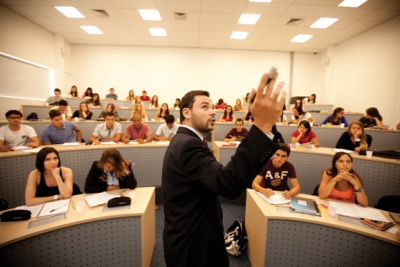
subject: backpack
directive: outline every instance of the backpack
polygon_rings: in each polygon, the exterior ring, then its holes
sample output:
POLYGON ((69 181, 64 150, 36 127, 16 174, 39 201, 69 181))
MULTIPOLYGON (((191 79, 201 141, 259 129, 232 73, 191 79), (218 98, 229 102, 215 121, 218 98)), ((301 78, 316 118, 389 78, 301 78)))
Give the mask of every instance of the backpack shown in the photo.
POLYGON ((236 219, 232 225, 227 229, 227 232, 225 236, 225 243, 226 249, 228 253, 234 256, 240 256, 242 251, 244 250, 247 244, 247 235, 244 221, 242 222, 241 223, 239 219, 236 219))
POLYGON ((30 121, 35 121, 39 119, 38 116, 38 114, 34 112, 31 113, 31 114, 27 116, 27 120, 30 121))

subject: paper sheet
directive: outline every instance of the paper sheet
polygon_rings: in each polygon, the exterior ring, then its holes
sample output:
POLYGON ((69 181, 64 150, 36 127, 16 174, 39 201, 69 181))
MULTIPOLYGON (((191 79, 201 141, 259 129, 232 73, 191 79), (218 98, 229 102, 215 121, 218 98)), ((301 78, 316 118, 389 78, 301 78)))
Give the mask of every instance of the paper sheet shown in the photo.
POLYGON ((111 195, 106 192, 102 192, 102 193, 95 194, 87 197, 85 197, 85 199, 87 203, 90 207, 106 204, 109 200, 119 196, 113 195, 111 195))
POLYGON ((101 142, 102 145, 113 145, 117 144, 113 141, 109 141, 105 142, 101 142))
POLYGON ((51 202, 45 203, 41 211, 38 216, 38 218, 44 217, 47 216, 53 216, 55 215, 67 213, 69 207, 70 199, 66 199, 62 200, 59 200, 51 202))
POLYGON ((350 217, 360 218, 364 218, 381 221, 385 222, 389 222, 383 214, 377 209, 375 209, 368 207, 365 208, 355 204, 349 204, 330 201, 329 200, 329 205, 336 207, 336 213, 342 215, 350 217))
POLYGON ((23 150, 31 150, 32 148, 33 147, 23 146, 14 146, 13 149, 14 151, 23 150))
POLYGON ((30 206, 19 206, 14 209, 17 210, 29 210, 31 213, 31 218, 32 218, 36 217, 44 205, 45 204, 38 204, 40 205, 30 206))
POLYGON ((81 144, 78 142, 67 142, 69 143, 65 143, 61 146, 78 146, 81 144))
POLYGON ((283 197, 281 193, 275 192, 275 194, 268 198, 266 196, 259 192, 256 193, 265 201, 270 204, 285 204, 290 202, 290 200, 283 197))
POLYGON ((130 141, 129 143, 130 145, 134 145, 135 143, 135 145, 139 143, 136 141, 130 141))
POLYGON ((25 152, 36 153, 40 151, 42 148, 43 147, 38 147, 38 148, 23 150, 21 151, 25 152))

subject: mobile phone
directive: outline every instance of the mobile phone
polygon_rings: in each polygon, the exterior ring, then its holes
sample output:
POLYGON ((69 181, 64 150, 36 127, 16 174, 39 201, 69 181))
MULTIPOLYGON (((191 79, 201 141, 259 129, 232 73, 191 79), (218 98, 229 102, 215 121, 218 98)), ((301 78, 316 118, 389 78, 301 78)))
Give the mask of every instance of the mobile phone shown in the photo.
MULTIPOLYGON (((268 79, 266 83, 266 87, 268 85, 274 76, 277 70, 277 69, 274 65, 272 66, 271 67, 268 73, 268 79)), ((256 95, 257 94, 254 94, 250 101, 250 103, 253 103, 255 99, 256 95)))

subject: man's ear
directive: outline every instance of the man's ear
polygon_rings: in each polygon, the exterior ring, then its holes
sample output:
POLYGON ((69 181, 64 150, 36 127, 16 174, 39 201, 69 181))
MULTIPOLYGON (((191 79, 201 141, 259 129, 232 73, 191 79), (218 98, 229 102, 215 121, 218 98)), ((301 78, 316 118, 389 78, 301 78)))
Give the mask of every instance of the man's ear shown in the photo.
POLYGON ((186 119, 190 119, 191 115, 191 112, 189 108, 184 108, 183 110, 182 108, 182 113, 185 118, 186 119))

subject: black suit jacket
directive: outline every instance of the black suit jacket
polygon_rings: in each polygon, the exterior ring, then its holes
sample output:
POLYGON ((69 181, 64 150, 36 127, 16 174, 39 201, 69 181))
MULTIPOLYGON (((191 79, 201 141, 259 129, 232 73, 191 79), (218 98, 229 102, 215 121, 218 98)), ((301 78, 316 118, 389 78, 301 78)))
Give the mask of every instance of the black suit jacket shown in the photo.
POLYGON ((222 213, 218 197, 220 195, 228 199, 238 198, 278 148, 277 144, 271 140, 261 131, 257 127, 253 126, 246 137, 238 147, 236 153, 226 167, 217 161, 207 145, 192 131, 183 127, 179 127, 177 134, 172 140, 166 152, 163 164, 162 179, 162 192, 165 218, 163 238, 164 244, 164 255, 167 265, 172 267, 216 266, 220 267, 229 266, 229 262, 224 242, 224 237, 222 221, 222 213))
MULTIPOLYGON (((104 181, 99 177, 103 175, 104 170, 99 168, 98 167, 97 165, 98 161, 94 161, 88 174, 85 183, 85 192, 88 193, 97 193, 101 192, 106 191, 106 190, 108 186, 106 181, 104 181)), ((133 173, 131 166, 128 167, 128 168, 130 172, 129 174, 118 179, 120 188, 127 188, 132 189, 136 188, 137 184, 137 182, 133 173)))

